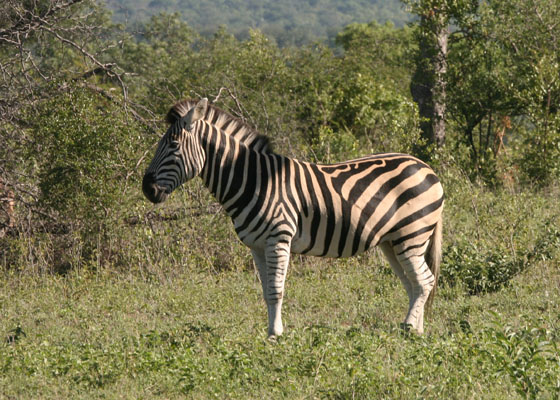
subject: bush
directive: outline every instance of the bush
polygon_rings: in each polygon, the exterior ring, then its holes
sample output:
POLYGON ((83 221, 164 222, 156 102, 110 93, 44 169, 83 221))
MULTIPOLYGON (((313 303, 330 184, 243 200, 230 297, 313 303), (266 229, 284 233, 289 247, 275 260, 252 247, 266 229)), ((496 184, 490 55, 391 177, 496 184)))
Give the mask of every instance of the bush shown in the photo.
POLYGON ((117 222, 130 206, 130 189, 139 194, 138 175, 135 170, 140 150, 141 128, 127 117, 123 109, 95 92, 79 87, 70 87, 67 91, 59 92, 36 108, 28 110, 28 119, 33 121, 29 130, 23 134, 20 145, 25 155, 26 163, 24 168, 29 185, 38 189, 38 194, 31 196, 29 206, 32 211, 27 229, 33 232, 32 236, 13 236, 3 241, 2 246, 8 253, 2 263, 8 266, 30 268, 35 271, 44 271, 47 264, 52 272, 66 272, 73 266, 85 260, 99 260, 110 256, 111 241, 110 231, 117 228, 117 222))
POLYGON ((452 174, 448 171, 442 176, 446 193, 446 205, 444 213, 444 244, 441 279, 443 285, 462 287, 468 294, 473 295, 496 292, 508 285, 512 278, 541 261, 555 259, 560 243, 560 232, 558 228, 558 211, 551 203, 554 199, 547 199, 545 195, 531 192, 524 192, 513 194, 505 190, 490 191, 472 184, 465 185, 465 179, 452 174))
POLYGON ((138 126, 127 119, 120 108, 115 108, 112 104, 95 94, 77 88, 70 92, 64 93, 50 100, 48 104, 41 105, 40 116, 36 121, 34 128, 35 145, 29 148, 29 158, 34 161, 41 191, 39 205, 48 211, 65 219, 80 227, 95 225, 114 216, 126 205, 122 201, 123 190, 134 172, 134 157, 139 149, 137 138, 140 130, 138 126))
POLYGON ((446 284, 452 286, 460 284, 469 294, 474 295, 498 291, 513 277, 527 267, 522 258, 513 257, 504 249, 489 248, 479 243, 465 240, 457 244, 447 246, 443 253, 442 268, 442 281, 446 284))

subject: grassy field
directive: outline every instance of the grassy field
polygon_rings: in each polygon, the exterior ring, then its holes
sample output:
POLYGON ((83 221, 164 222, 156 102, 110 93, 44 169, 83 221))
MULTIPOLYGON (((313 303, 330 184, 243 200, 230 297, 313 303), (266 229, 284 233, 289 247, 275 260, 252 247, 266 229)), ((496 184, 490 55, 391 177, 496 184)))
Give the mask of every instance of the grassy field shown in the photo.
MULTIPOLYGON (((160 399, 186 398, 253 399, 378 399, 491 399, 520 398, 559 399, 560 391, 560 281, 557 195, 497 194, 466 188, 470 196, 450 192, 446 212, 444 272, 432 313, 427 316, 425 336, 404 333, 398 328, 406 310, 406 293, 376 250, 354 259, 334 260, 294 257, 288 278, 284 310, 286 333, 275 344, 266 340, 266 314, 259 283, 247 250, 235 240, 221 213, 161 222, 150 229, 139 223, 121 235, 128 244, 130 265, 111 268, 78 268, 63 274, 3 270, 0 282, 0 399, 160 399), (219 227, 213 235, 202 233, 201 227, 219 227), (173 224, 182 224, 182 235, 171 235, 178 228, 173 224)), ((170 209, 183 201, 180 195, 170 209)))

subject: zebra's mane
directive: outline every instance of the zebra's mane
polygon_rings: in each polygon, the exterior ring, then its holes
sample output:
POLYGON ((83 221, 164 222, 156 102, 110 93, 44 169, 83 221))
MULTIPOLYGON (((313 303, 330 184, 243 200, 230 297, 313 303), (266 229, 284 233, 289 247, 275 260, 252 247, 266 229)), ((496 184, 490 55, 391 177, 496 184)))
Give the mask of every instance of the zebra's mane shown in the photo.
MULTIPOLYGON (((259 133, 245 122, 235 117, 215 106, 209 104, 207 108, 206 113, 203 119, 211 125, 219 129, 236 140, 243 143, 252 149, 261 153, 271 153, 272 151, 268 137, 259 133)), ((179 119, 186 115, 188 111, 199 102, 196 100, 187 99, 178 102, 170 109, 166 116, 167 123, 173 124, 179 119)))

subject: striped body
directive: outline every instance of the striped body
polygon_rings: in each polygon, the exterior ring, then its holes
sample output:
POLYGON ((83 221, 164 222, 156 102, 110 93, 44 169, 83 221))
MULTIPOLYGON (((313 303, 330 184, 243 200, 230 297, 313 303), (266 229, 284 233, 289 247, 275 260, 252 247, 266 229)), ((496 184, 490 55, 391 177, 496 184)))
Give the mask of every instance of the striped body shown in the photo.
POLYGON ((266 139, 222 111, 201 103, 182 102, 171 109, 178 115, 170 117, 171 128, 161 141, 153 161, 147 171, 143 186, 146 196, 155 202, 161 201, 180 184, 198 174, 231 218, 239 238, 251 249, 260 274, 269 313, 269 335, 282 334, 280 310, 284 291, 284 283, 290 253, 332 257, 346 257, 360 253, 379 244, 408 292, 410 301, 406 323, 421 332, 423 328, 423 314, 424 304, 436 283, 441 233, 441 214, 443 206, 443 191, 438 179, 428 166, 413 156, 402 154, 379 154, 330 165, 307 163, 269 152, 266 139), (433 273, 426 261, 432 251, 433 273), (159 190, 160 197, 151 193, 150 189, 159 190))

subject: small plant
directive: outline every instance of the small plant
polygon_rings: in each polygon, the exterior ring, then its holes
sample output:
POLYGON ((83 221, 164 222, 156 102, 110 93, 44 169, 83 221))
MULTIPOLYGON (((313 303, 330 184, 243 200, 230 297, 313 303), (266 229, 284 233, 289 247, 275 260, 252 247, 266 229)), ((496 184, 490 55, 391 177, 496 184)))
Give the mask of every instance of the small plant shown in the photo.
POLYGON ((542 327, 530 327, 526 326, 518 329, 508 326, 502 327, 496 326, 486 330, 486 335, 492 343, 492 358, 498 364, 501 371, 508 375, 518 394, 527 399, 552 398, 560 394, 560 383, 558 379, 560 372, 560 362, 559 349, 557 343, 558 338, 554 336, 552 332, 542 327))
POLYGON ((527 220, 517 222, 508 226, 508 218, 520 218, 515 213, 520 213, 515 208, 516 204, 502 204, 502 199, 491 196, 486 215, 478 216, 478 210, 474 210, 475 217, 485 221, 477 221, 476 231, 469 231, 468 236, 462 235, 453 242, 449 242, 443 252, 442 267, 442 283, 452 286, 462 285, 469 295, 476 295, 495 292, 509 284, 510 280, 537 262, 553 259, 560 244, 560 230, 558 229, 555 216, 548 217, 543 221, 532 221, 537 225, 531 228, 538 232, 537 237, 531 237, 529 227, 523 225, 527 220), (499 205, 501 214, 498 221, 494 221, 494 210, 499 205), (513 210, 514 214, 510 215, 510 206, 513 210), (510 231, 497 232, 501 229, 510 231))
POLYGON ((478 243, 465 240, 446 249, 443 256, 442 281, 451 286, 461 284, 469 294, 474 295, 485 293, 495 292, 504 286, 513 277, 527 267, 527 265, 522 258, 513 258, 510 253, 501 248, 489 249, 482 247, 478 243))

